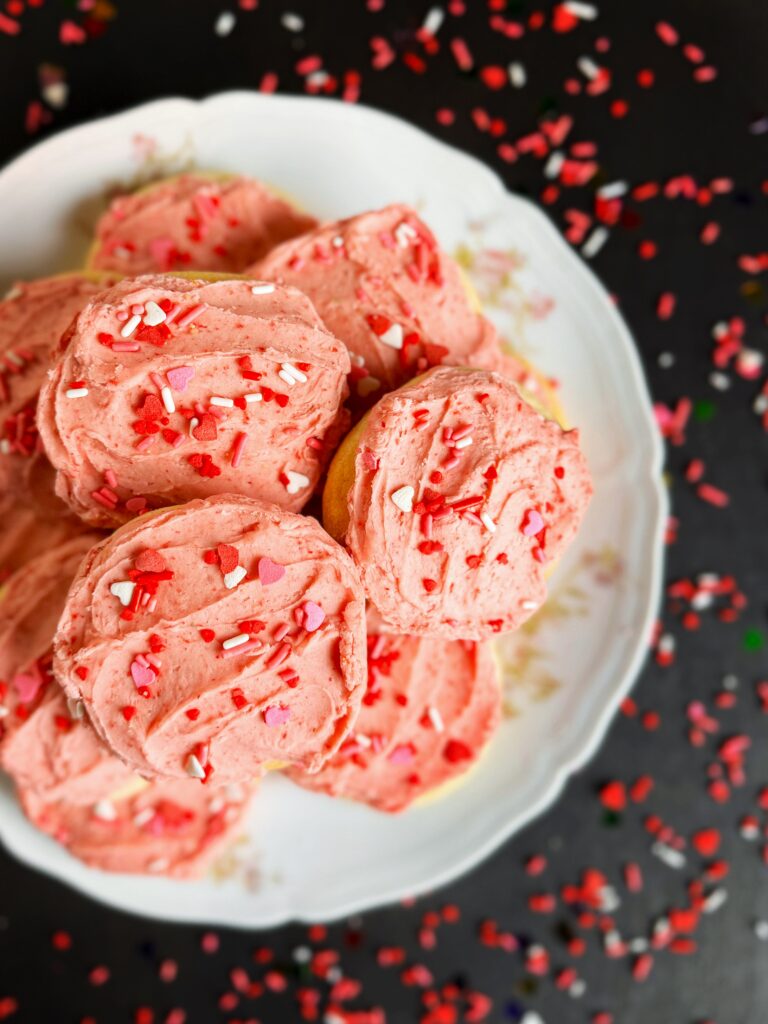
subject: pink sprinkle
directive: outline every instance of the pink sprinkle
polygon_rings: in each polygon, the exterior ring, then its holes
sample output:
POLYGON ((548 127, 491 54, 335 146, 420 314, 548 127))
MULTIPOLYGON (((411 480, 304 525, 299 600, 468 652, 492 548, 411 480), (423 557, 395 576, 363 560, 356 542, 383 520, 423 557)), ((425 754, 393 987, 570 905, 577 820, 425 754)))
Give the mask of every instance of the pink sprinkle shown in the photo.
POLYGON ((104 471, 104 477, 106 482, 109 487, 113 489, 117 487, 118 483, 116 475, 112 469, 109 468, 104 471))
POLYGON ((233 648, 228 649, 221 652, 220 656, 225 659, 235 657, 247 652, 260 649, 263 645, 261 640, 255 638, 233 648))
MULTIPOLYGON (((182 329, 192 324, 193 321, 204 312, 207 308, 206 304, 200 303, 193 307, 182 316, 179 317, 177 321, 178 326, 182 329)), ((166 318, 166 324, 168 319, 166 318)))
POLYGON ((18 695, 19 701, 23 704, 30 704, 36 697, 40 689, 43 678, 26 673, 18 673, 12 680, 12 684, 18 695))
POLYGON ((195 374, 195 369, 187 365, 170 369, 166 373, 166 377, 172 389, 178 392, 184 392, 195 374))
POLYGON ((111 344, 111 349, 115 352, 119 353, 136 352, 140 351, 141 347, 138 342, 124 341, 116 341, 111 344))
POLYGON ((240 463, 248 436, 245 432, 240 432, 236 437, 233 445, 231 457, 231 465, 236 469, 240 463))
POLYGON ((129 499, 125 502, 125 506, 128 511, 132 513, 137 513, 141 512, 146 508, 147 502, 146 498, 140 496, 136 496, 129 499))
POLYGON ((286 571, 285 567, 267 557, 263 557, 258 560, 257 569, 260 582, 265 586, 273 584, 280 581, 285 575, 286 571))
POLYGON ((273 640, 276 643, 282 641, 290 631, 290 623, 281 623, 274 629, 273 640))
POLYGON ((145 666, 139 663, 137 658, 131 663, 130 670, 134 682, 137 688, 148 686, 154 682, 156 677, 154 672, 149 665, 145 666))
POLYGON ((673 46, 677 44, 679 40, 679 35, 677 31, 673 26, 666 22, 661 21, 656 24, 656 33, 662 42, 669 46, 673 46))
POLYGON ((114 510, 116 503, 106 497, 99 491, 93 491, 91 494, 91 498, 95 501, 111 511, 114 510))
POLYGON ((147 435, 138 442, 135 446, 135 450, 141 452, 145 452, 151 448, 154 442, 154 437, 151 435, 147 435))
POLYGON ((326 617, 323 608, 313 601, 306 601, 303 607, 304 613, 304 629, 308 632, 314 632, 321 626, 326 617))
POLYGON ((538 535, 544 528, 544 521, 540 513, 536 510, 527 510, 522 527, 522 531, 525 536, 529 537, 538 535))
POLYGON ((288 722, 291 716, 291 709, 283 704, 271 706, 265 709, 264 714, 265 723, 269 726, 281 726, 288 722))
POLYGON ((414 754, 413 747, 409 744, 402 744, 395 747, 388 756, 389 763, 400 765, 409 763, 413 760, 414 754))
POLYGON ((149 375, 152 382, 159 391, 163 391, 164 383, 162 379, 159 374, 153 371, 149 375))
POLYGON ((284 642, 274 649, 265 662, 265 668, 270 669, 274 668, 280 665, 289 657, 292 652, 292 646, 288 643, 284 642))
POLYGON ((697 491, 698 496, 703 500, 716 507, 723 508, 729 504, 730 499, 727 493, 711 484, 702 483, 698 486, 697 491))

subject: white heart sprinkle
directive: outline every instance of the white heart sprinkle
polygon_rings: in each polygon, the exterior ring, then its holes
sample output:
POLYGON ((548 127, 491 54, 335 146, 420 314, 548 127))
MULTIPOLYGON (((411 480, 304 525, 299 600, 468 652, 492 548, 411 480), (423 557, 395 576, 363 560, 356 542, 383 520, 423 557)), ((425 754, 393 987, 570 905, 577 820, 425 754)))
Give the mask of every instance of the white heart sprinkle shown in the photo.
POLYGON ((298 472, 289 470, 286 474, 288 481, 286 488, 287 492, 292 495, 298 493, 309 485, 310 481, 308 477, 298 472))
POLYGON ((148 300, 145 305, 145 313, 143 319, 143 323, 148 326, 156 326, 165 321, 167 315, 158 304, 152 300, 148 300))
POLYGON ((383 334, 379 336, 379 340, 384 344, 394 349, 399 350, 403 348, 403 329, 400 324, 394 323, 383 334))
POLYGON ((118 598, 122 606, 126 607, 130 604, 135 588, 135 583, 128 581, 119 581, 114 583, 110 587, 110 593, 114 596, 118 598))
POLYGON ((394 492, 391 496, 392 502, 400 509, 404 512, 411 512, 413 508, 413 500, 415 493, 414 486, 406 485, 394 492))
POLYGON ((237 566, 230 572, 225 574, 223 579, 226 589, 234 589, 244 578, 247 574, 247 570, 241 566, 237 566))

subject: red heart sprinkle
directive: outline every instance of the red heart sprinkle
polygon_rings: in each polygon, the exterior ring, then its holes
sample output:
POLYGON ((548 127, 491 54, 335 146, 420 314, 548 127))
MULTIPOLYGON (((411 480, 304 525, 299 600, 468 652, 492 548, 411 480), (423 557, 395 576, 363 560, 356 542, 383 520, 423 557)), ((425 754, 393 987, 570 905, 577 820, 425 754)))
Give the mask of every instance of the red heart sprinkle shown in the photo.
POLYGON ((236 547, 225 544, 219 544, 216 549, 219 557, 221 571, 225 575, 233 571, 239 565, 239 553, 236 547))
POLYGON ((150 572, 157 573, 165 571, 167 567, 163 558, 160 553, 153 549, 146 549, 139 554, 135 560, 135 568, 142 572, 150 572))

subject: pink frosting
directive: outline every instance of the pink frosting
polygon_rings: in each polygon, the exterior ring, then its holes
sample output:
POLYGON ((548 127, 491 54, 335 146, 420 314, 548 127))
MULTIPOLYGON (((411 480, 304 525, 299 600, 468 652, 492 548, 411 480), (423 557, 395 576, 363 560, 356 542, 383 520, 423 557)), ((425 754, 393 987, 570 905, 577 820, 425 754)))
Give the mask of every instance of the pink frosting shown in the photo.
POLYGON ((218 493, 241 492, 297 512, 309 498, 348 418, 342 409, 349 361, 344 345, 323 328, 309 300, 295 289, 237 279, 210 283, 156 275, 121 282, 82 310, 66 350, 41 391, 37 422, 47 452, 57 471, 56 492, 86 520, 97 525, 116 525, 145 510, 218 493))
POLYGON ((397 204, 322 226, 283 244, 250 269, 252 274, 296 285, 311 298, 327 327, 346 343, 352 356, 351 393, 357 407, 369 406, 384 394, 435 364, 491 367, 499 352, 498 335, 489 321, 473 309, 456 263, 440 249, 430 230, 410 207, 397 204))
POLYGON ((244 497, 219 496, 151 514, 124 527, 92 551, 74 583, 56 636, 54 670, 70 696, 82 699, 97 730, 117 754, 147 777, 206 777, 213 771, 216 783, 250 780, 277 759, 317 770, 338 747, 357 712, 365 686, 365 639, 364 602, 358 574, 346 553, 326 535, 317 522, 244 497), (307 620, 309 602, 323 610, 322 618, 313 610, 307 620))
POLYGON ((313 227, 316 221, 271 192, 259 181, 243 177, 234 177, 220 181, 201 175, 186 174, 160 183, 140 192, 121 196, 114 200, 97 225, 95 245, 90 261, 92 268, 113 271, 125 276, 148 273, 195 269, 219 272, 239 272, 279 243, 313 227))
POLYGON ((490 648, 470 641, 447 641, 438 638, 386 635, 373 632, 368 635, 368 688, 355 726, 333 759, 315 776, 293 770, 291 777, 303 787, 363 802, 385 811, 398 812, 431 790, 466 772, 474 764, 500 722, 500 689, 490 648))
POLYGON ((18 792, 23 809, 33 823, 68 848, 72 854, 92 867, 111 872, 163 875, 181 879, 200 877, 216 856, 239 834, 253 793, 253 785, 236 785, 218 788, 204 787, 189 780, 167 780, 151 784, 134 795, 112 800, 106 795, 94 804, 77 803, 66 797, 52 802, 20 786, 18 792))
POLYGON ((90 299, 110 283, 108 279, 100 284, 82 274, 72 273, 15 285, 6 299, 0 302, 0 495, 13 493, 50 508, 55 505, 60 513, 61 505, 53 496, 53 478, 39 442, 35 416, 38 394, 61 338, 75 316, 90 299))
POLYGON ((593 491, 588 468, 580 450, 578 431, 566 431, 531 408, 506 378, 479 370, 436 368, 408 386, 383 398, 365 420, 355 455, 355 479, 347 498, 350 517, 345 542, 361 572, 366 593, 392 632, 479 640, 517 628, 541 605, 546 595, 545 572, 547 563, 559 557, 575 535, 593 491))

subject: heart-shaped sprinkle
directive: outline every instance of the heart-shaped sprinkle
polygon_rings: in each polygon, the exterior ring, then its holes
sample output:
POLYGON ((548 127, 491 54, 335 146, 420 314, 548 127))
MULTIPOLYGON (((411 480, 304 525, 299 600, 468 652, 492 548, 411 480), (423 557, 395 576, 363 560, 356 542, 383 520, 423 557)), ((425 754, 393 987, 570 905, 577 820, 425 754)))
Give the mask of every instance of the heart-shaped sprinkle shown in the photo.
POLYGON ((321 626, 325 619, 325 613, 322 607, 313 601, 306 601, 303 606, 304 616, 303 627, 308 632, 314 632, 321 626))
POLYGON ((178 392, 184 392, 195 374, 195 369, 187 365, 170 369, 166 373, 166 377, 172 389, 178 392))
POLYGON ((143 323, 148 326, 156 326, 164 322, 166 318, 166 314, 162 308, 153 300, 149 300, 145 305, 145 310, 143 318, 143 323))
POLYGON ((34 701, 38 694, 42 683, 42 677, 25 673, 19 673, 12 679, 11 684, 17 693, 20 703, 24 704, 28 704, 34 701))
POLYGON ((216 440, 218 434, 216 418, 211 413, 203 413, 200 418, 199 423, 192 429, 192 434, 195 439, 202 442, 207 441, 216 440))
POLYGON ((299 493, 304 489, 310 485, 310 481, 308 477, 301 473, 289 470, 285 472, 288 480, 286 487, 288 494, 293 495, 299 493))
POLYGON ((117 597, 123 607, 127 607, 130 603, 135 589, 135 584, 130 581, 119 581, 114 583, 110 587, 110 592, 113 596, 117 597))
POLYGON ((146 549, 139 554, 135 560, 135 568, 141 572, 148 572, 157 573, 165 571, 167 567, 163 558, 159 552, 153 549, 146 549))
POLYGON ((241 566, 236 566, 231 572, 224 574, 223 580, 226 588, 229 589, 233 589, 247 576, 247 570, 241 566))
POLYGON ((414 757, 414 747, 410 744, 402 744, 393 748, 388 757, 389 762, 396 765, 400 765, 410 763, 414 757))
POLYGON ((379 336, 379 340, 384 344, 396 350, 402 349, 404 333, 401 324, 393 323, 384 333, 379 336))
POLYGON ((265 586, 279 582, 284 576, 286 572, 285 567, 267 557, 261 557, 257 564, 258 574, 260 582, 265 586))
POLYGON ((280 726, 288 722, 291 716, 290 708, 281 704, 271 706, 265 709, 264 714, 265 724, 271 727, 280 726))
POLYGON ((528 537, 535 536, 541 532, 544 528, 544 521, 540 513, 536 510, 528 510, 525 515, 522 526, 522 531, 524 535, 528 537))
POLYGON ((413 502, 415 491, 413 486, 407 485, 396 490, 391 496, 392 502, 400 509, 404 512, 411 512, 413 508, 413 502))
POLYGON ((216 549, 222 573, 226 574, 230 573, 238 566, 239 560, 239 553, 236 547, 226 544, 219 544, 216 549))
POLYGON ((155 673, 149 665, 145 666, 135 660, 131 662, 130 671, 134 682, 137 688, 147 687, 155 682, 155 673))

